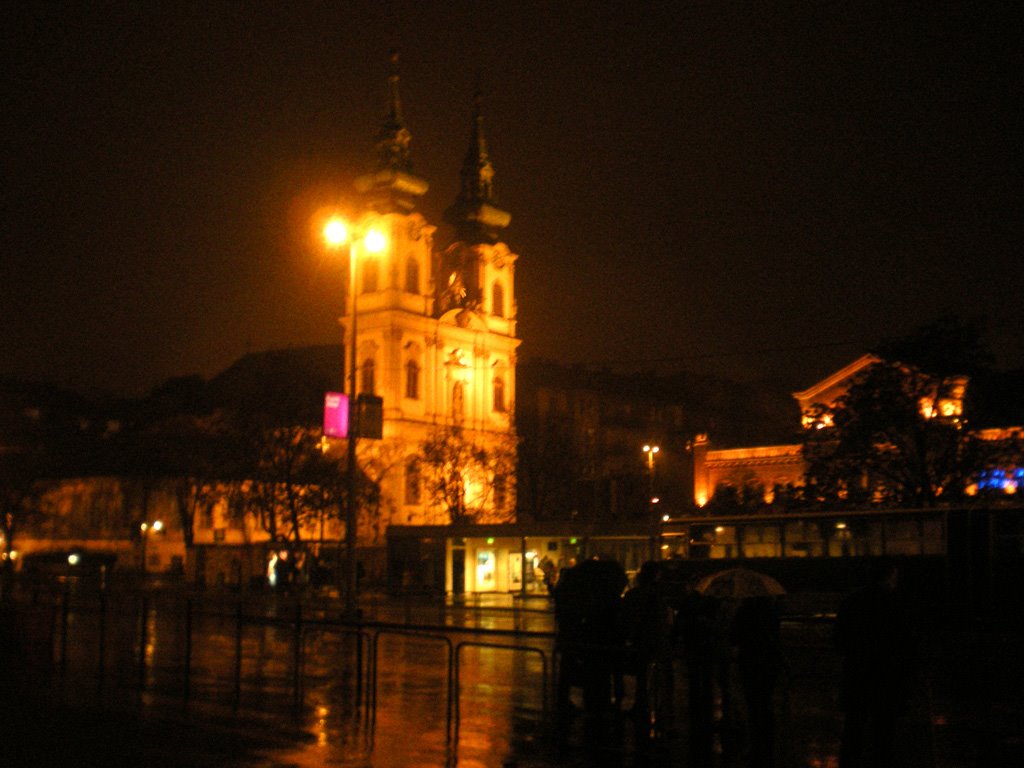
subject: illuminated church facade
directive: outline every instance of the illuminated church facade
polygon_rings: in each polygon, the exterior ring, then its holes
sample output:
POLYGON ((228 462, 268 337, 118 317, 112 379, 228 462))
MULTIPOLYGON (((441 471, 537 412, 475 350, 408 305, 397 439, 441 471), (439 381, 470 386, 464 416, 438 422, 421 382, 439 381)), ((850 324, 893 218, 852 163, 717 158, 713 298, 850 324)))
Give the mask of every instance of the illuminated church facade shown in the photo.
MULTIPOLYGON (((416 209, 429 184, 413 172, 410 147, 411 135, 403 119, 397 71, 389 77, 389 110, 377 138, 375 170, 355 180, 363 205, 359 228, 384 233, 387 245, 379 254, 355 250, 356 376, 358 391, 383 398, 382 440, 358 440, 359 467, 380 486, 380 504, 364 513, 359 522, 359 546, 380 546, 388 525, 445 524, 458 521, 507 522, 515 516, 515 448, 514 421, 516 348, 515 255, 501 238, 511 216, 495 205, 493 191, 494 170, 488 154, 479 97, 475 100, 469 145, 461 171, 461 186, 457 199, 444 213, 455 239, 442 249, 435 242, 436 227, 416 209), (442 498, 432 490, 441 485, 448 490, 442 498)), ((348 317, 344 318, 346 345, 351 337, 348 317)))

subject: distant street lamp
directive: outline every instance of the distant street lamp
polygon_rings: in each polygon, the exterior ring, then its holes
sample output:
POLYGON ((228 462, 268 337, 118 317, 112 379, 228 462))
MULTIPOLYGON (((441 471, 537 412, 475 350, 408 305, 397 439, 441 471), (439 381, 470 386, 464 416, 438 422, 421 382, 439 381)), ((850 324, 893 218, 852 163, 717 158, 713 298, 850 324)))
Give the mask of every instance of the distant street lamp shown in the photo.
POLYGON ((649 520, 655 523, 656 519, 655 511, 660 499, 654 496, 655 457, 660 451, 660 446, 649 444, 645 444, 642 449, 646 456, 648 475, 648 492, 647 496, 648 500, 649 520))
POLYGON ((347 483, 345 517, 345 548, 346 552, 345 575, 345 617, 351 620, 358 619, 356 546, 357 520, 356 491, 356 453, 357 433, 355 427, 355 420, 357 393, 357 325, 356 244, 357 238, 366 252, 375 253, 383 251, 387 244, 385 236, 377 230, 366 228, 361 230, 358 237, 351 231, 353 227, 340 218, 331 218, 326 224, 323 231, 325 241, 330 248, 337 249, 344 248, 349 264, 349 294, 350 324, 348 385, 349 407, 349 421, 347 433, 347 483))
POLYGON ((149 536, 151 532, 158 533, 163 530, 163 522, 160 520, 156 520, 152 523, 142 522, 140 527, 142 538, 142 573, 145 577, 147 573, 147 549, 149 536))

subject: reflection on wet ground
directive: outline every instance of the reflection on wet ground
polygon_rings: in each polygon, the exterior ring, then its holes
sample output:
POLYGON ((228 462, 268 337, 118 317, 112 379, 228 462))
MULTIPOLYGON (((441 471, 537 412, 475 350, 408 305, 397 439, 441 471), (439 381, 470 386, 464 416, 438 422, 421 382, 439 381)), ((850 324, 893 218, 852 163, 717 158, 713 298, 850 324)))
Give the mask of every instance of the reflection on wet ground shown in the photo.
MULTIPOLYGON (((632 681, 627 677, 624 699, 616 710, 590 719, 578 714, 564 722, 553 716, 553 620, 546 600, 469 605, 384 601, 369 604, 360 630, 340 624, 333 604, 269 596, 248 599, 241 607, 230 599, 188 602, 181 596, 107 595, 103 606, 89 600, 72 601, 67 614, 67 643, 62 639, 60 605, 50 613, 58 625, 52 637, 55 665, 25 673, 38 701, 30 706, 3 699, 1 738, 11 755, 21 749, 27 760, 9 764, 182 766, 355 766, 374 768, 459 765, 475 768, 688 765, 687 681, 683 664, 676 663, 672 723, 653 732, 624 713, 632 704, 632 681), (36 739, 32 729, 46 721, 48 737, 36 739), (65 748, 53 748, 55 733, 65 748)), ((974 630, 934 632, 926 638, 923 683, 902 725, 901 766, 1021 765, 1018 634, 974 630)), ((836 703, 838 665, 827 622, 786 622, 783 627, 787 670, 775 700, 779 766, 835 767, 840 723, 836 703)), ((717 766, 746 765, 742 706, 738 698, 718 703, 717 766)), ((573 690, 573 703, 582 706, 580 691, 573 690)))

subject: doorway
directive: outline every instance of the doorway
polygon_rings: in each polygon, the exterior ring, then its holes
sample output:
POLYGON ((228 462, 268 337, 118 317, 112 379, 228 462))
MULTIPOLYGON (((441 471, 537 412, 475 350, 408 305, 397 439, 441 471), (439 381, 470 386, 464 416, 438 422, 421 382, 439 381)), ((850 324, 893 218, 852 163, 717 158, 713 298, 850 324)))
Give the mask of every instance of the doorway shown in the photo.
POLYGON ((452 593, 456 595, 461 595, 465 593, 465 549, 452 549, 451 569, 452 585, 452 593))

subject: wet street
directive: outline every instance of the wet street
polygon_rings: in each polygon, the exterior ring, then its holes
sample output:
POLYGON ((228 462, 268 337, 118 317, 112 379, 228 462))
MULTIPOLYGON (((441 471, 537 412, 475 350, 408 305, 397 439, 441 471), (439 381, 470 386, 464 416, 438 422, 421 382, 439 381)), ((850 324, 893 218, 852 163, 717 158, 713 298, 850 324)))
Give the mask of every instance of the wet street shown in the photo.
MULTIPOLYGON (((561 722, 554 714, 553 617, 547 599, 491 598, 463 604, 379 600, 366 602, 361 625, 342 624, 335 602, 263 594, 245 599, 188 599, 175 593, 104 595, 68 595, 67 603, 39 604, 33 613, 36 630, 45 635, 46 616, 53 622, 49 665, 38 647, 19 672, 33 703, 6 704, 4 743, 10 756, 21 749, 28 761, 9 764, 66 765, 73 753, 79 765, 199 766, 467 766, 484 768, 568 766, 647 766, 688 764, 687 681, 683 664, 676 663, 671 719, 658 728, 640 727, 624 712, 633 703, 630 677, 618 710, 593 719, 578 715, 561 722), (49 737, 44 741, 29 734, 44 721, 49 737)), ((963 626, 924 635, 920 683, 901 725, 900 766, 1015 766, 1022 765, 1019 634, 963 626)), ((839 661, 832 648, 829 622, 785 621, 782 640, 788 666, 775 698, 779 766, 835 767, 840 725, 836 702, 839 661)), ((743 706, 718 699, 717 765, 746 765, 743 706)), ((574 706, 583 704, 579 690, 572 691, 574 706)))

